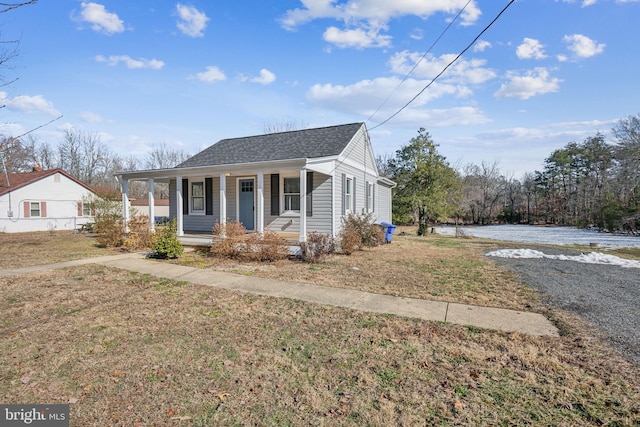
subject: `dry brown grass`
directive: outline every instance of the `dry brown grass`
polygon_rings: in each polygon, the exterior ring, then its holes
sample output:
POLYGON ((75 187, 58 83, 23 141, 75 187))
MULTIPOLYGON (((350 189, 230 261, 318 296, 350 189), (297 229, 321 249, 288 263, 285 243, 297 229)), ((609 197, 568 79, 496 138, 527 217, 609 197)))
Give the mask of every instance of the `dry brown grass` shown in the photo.
POLYGON ((188 254, 177 262, 187 265, 207 266, 211 269, 244 273, 260 277, 317 284, 333 287, 356 289, 375 293, 516 309, 524 310, 541 309, 538 295, 530 288, 520 284, 513 274, 498 267, 483 255, 491 244, 469 239, 457 239, 449 236, 433 235, 418 237, 415 233, 394 236, 391 244, 370 248, 355 252, 351 256, 333 255, 325 263, 311 264, 296 260, 288 260, 272 265, 256 263, 241 263, 207 257, 206 252, 198 251, 188 254))
POLYGON ((597 338, 569 334, 561 338, 544 338, 496 332, 316 305, 287 299, 262 297, 168 280, 92 265, 63 270, 0 279, 0 400, 4 403, 71 403, 71 425, 85 426, 336 425, 633 425, 640 422, 639 370, 602 346, 597 338))
POLYGON ((51 232, 4 233, 0 233, 0 246, 2 253, 0 260, 0 269, 5 269, 25 267, 31 265, 40 265, 98 256, 115 254, 112 250, 98 247, 94 234, 74 234, 70 231, 56 231, 51 232))
MULTIPOLYGON (((534 337, 355 311, 290 300, 249 295, 91 265, 62 270, 0 278, 0 401, 4 403, 71 403, 71 425, 85 426, 336 425, 588 425, 638 425, 640 421, 640 368, 609 349, 591 327, 573 316, 555 309, 548 312, 563 331, 560 338, 534 337)), ((285 260, 269 265, 216 260, 195 254, 180 261, 195 266, 395 294, 521 308, 542 309, 538 297, 481 255, 492 243, 439 236, 395 236, 392 244, 346 256, 335 256, 320 266, 285 260)), ((11 243, 11 254, 24 264, 70 259, 63 249, 72 247, 71 256, 109 253, 67 234, 47 241, 37 238, 39 248, 56 248, 57 254, 32 253, 33 244, 11 243)))

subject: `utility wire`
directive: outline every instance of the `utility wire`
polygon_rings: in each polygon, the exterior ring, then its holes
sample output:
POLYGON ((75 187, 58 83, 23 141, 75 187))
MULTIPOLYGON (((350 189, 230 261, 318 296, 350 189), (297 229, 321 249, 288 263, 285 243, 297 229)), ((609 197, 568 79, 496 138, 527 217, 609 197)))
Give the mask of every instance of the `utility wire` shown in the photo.
POLYGON ((422 60, 426 57, 445 34, 455 22, 470 3, 473 0, 468 0, 464 6, 456 15, 449 24, 441 33, 415 64, 402 80, 383 102, 381 104, 369 117, 365 122, 369 122, 380 110, 389 100, 397 91, 400 87, 409 77, 418 66, 422 60))
POLYGON ((427 89, 452 65, 468 50, 473 46, 482 35, 486 32, 515 1, 516 0, 511 0, 498 14, 473 40, 473 41, 466 46, 464 50, 459 54, 437 75, 417 94, 403 106, 397 111, 389 117, 377 125, 371 128, 371 130, 378 128, 392 119, 405 109, 427 89))

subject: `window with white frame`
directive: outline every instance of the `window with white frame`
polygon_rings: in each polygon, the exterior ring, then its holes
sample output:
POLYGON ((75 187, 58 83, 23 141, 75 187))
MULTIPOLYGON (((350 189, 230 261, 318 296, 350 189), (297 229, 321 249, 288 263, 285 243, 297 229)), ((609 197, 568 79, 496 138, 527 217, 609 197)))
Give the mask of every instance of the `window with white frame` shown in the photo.
POLYGON ((297 177, 287 178, 286 176, 283 180, 283 202, 284 212, 300 212, 300 179, 297 177))
POLYGON ((374 184, 370 182, 367 182, 366 187, 366 208, 367 212, 372 212, 375 210, 374 207, 374 184))
POLYGON ((204 212, 205 208, 204 182, 191 182, 191 208, 192 212, 204 212))
POLYGON ((41 215, 41 206, 40 202, 30 202, 30 217, 40 217, 41 215))
POLYGON ((354 192, 353 185, 353 177, 346 177, 345 181, 344 196, 345 209, 347 213, 351 212, 353 209, 353 196, 354 192))

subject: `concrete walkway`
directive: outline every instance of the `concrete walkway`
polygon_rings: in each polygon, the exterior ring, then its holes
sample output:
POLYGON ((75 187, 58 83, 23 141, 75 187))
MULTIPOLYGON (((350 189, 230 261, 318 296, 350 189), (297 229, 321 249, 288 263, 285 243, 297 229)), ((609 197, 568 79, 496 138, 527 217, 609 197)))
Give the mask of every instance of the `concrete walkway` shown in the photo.
POLYGON ((496 308, 483 307, 461 304, 410 298, 389 296, 354 290, 252 277, 204 269, 176 265, 147 259, 141 254, 124 254, 120 255, 90 258, 53 264, 0 271, 0 276, 15 275, 94 263, 175 280, 187 281, 196 284, 216 287, 268 296, 289 298, 316 303, 372 312, 398 315, 432 321, 439 321, 509 332, 518 332, 541 336, 558 336, 558 329, 541 314, 496 308))

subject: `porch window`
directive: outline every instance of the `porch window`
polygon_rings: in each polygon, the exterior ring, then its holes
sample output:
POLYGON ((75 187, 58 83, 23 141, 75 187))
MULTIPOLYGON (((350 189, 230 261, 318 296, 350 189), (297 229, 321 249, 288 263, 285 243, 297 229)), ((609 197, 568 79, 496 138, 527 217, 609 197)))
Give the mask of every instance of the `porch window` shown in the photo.
POLYGON ((205 207, 204 200, 205 202, 204 191, 204 182, 192 182, 191 187, 191 199, 192 205, 191 203, 192 212, 204 212, 205 207))
POLYGON ((284 178, 283 182, 284 210, 286 212, 300 212, 300 178, 284 178))

